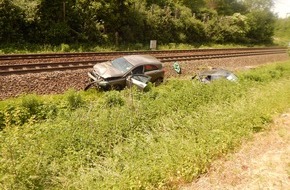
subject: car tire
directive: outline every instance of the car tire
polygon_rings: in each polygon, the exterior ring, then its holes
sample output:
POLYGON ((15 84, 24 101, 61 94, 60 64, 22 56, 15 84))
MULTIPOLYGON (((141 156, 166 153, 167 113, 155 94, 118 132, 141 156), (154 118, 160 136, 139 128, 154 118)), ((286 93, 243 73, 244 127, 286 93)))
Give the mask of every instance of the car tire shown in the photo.
POLYGON ((159 78, 157 79, 156 79, 154 83, 156 87, 157 86, 159 86, 162 82, 163 84, 163 78, 159 78))
POLYGON ((120 91, 124 89, 125 88, 121 85, 116 85, 112 86, 112 89, 115 90, 120 91))
POLYGON ((91 88, 94 84, 94 82, 92 82, 87 85, 86 86, 84 89, 84 91, 86 91, 91 88))

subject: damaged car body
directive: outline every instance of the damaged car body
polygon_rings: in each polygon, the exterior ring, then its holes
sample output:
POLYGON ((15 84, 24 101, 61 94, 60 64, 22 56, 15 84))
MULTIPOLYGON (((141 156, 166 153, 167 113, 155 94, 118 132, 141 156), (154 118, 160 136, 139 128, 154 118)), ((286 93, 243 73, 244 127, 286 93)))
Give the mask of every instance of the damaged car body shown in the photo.
POLYGON ((210 70, 204 71, 192 77, 192 79, 196 79, 203 83, 209 83, 215 80, 221 79, 225 79, 231 81, 235 81, 235 83, 238 79, 237 76, 233 73, 227 70, 218 68, 215 68, 210 70))
POLYGON ((85 91, 86 90, 92 87, 95 87, 99 89, 108 90, 113 89, 120 90, 126 87, 130 87, 135 84, 140 87, 145 86, 149 82, 155 83, 155 85, 159 85, 163 81, 164 77, 164 72, 162 63, 154 57, 149 55, 129 55, 121 57, 114 59, 114 60, 96 64, 93 68, 93 71, 88 72, 90 83, 85 87, 85 91), (137 82, 138 79, 142 79, 141 81, 137 82), (148 80, 144 80, 145 77, 148 80))

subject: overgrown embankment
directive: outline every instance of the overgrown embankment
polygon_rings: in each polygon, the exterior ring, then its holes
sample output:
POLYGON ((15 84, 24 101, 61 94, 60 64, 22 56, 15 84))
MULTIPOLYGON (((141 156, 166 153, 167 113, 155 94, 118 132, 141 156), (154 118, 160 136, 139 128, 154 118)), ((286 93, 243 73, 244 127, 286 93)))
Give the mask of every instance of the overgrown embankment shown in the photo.
POLYGON ((62 96, 51 96, 41 97, 30 95, 14 100, 8 100, 0 102, 0 124, 1 128, 0 137, 0 187, 4 189, 131 189, 173 188, 184 181, 190 181, 202 173, 206 172, 210 163, 215 159, 239 147, 240 143, 257 132, 266 129, 267 123, 271 122, 272 116, 290 107, 290 66, 288 61, 283 63, 271 65, 237 74, 240 79, 238 83, 234 83, 227 81, 218 81, 208 85, 201 84, 196 81, 172 79, 157 88, 152 87, 148 92, 144 93, 133 90, 115 91, 103 93, 92 91, 81 93, 70 91, 62 96))

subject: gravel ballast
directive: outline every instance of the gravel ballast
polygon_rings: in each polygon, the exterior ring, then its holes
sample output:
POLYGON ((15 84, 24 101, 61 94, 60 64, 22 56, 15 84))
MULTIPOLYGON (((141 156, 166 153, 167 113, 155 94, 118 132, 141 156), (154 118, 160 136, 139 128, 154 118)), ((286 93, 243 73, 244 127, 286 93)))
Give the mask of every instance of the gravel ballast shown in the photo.
MULTIPOLYGON (((87 72, 92 69, 84 69, 80 70, 75 70, 52 72, 47 72, 27 74, 16 75, 0 76, 0 101, 12 97, 16 97, 20 95, 27 94, 59 94, 64 92, 70 89, 81 90, 85 87, 88 82, 87 72)), ((236 58, 213 59, 209 60, 187 61, 178 62, 181 67, 183 76, 189 75, 193 75, 200 70, 207 68, 214 67, 224 68, 232 71, 245 69, 254 67, 265 64, 281 61, 289 60, 289 55, 285 53, 283 54, 272 55, 252 56, 236 58)), ((164 63, 165 73, 166 78, 175 77, 180 76, 173 69, 173 62, 164 63)))

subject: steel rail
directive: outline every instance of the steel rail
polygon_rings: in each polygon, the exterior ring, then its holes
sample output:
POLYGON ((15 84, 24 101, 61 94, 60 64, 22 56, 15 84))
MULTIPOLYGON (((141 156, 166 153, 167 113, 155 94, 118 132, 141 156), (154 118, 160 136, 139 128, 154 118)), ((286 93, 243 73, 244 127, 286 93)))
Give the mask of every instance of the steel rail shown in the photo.
POLYGON ((162 62, 173 61, 179 61, 196 60, 206 59, 223 58, 237 57, 248 56, 262 55, 286 53, 286 51, 266 51, 264 52, 250 52, 244 53, 246 52, 240 53, 230 53, 214 54, 200 55, 182 56, 174 56, 166 57, 168 56, 162 57, 158 57, 162 62))
MULTIPOLYGON (((0 76, 6 75, 17 74, 33 73, 46 72, 58 71, 83 69, 92 68, 96 64, 101 62, 108 61, 107 59, 99 59, 101 60, 87 61, 77 61, 63 62, 41 63, 28 63, 24 64, 4 65, 0 65, 0 76)), ((218 53, 214 54, 194 55, 184 55, 164 56, 155 56, 163 63, 179 61, 184 61, 203 60, 207 59, 228 58, 232 57, 253 56, 262 55, 277 54, 286 53, 286 49, 281 50, 277 50, 273 51, 273 50, 255 52, 255 51, 250 52, 230 53, 218 53)))
POLYGON ((169 53, 167 54, 184 53, 190 53, 207 52, 228 51, 238 51, 242 52, 253 51, 259 51, 280 50, 286 50, 286 48, 284 47, 269 47, 267 48, 240 48, 218 49, 204 49, 182 50, 165 50, 137 51, 126 51, 104 52, 94 52, 72 53, 56 53, 34 54, 18 54, 0 55, 0 61, 16 60, 35 59, 42 59, 63 58, 67 58, 82 57, 103 56, 118 56, 122 55, 141 54, 164 54, 169 53))

